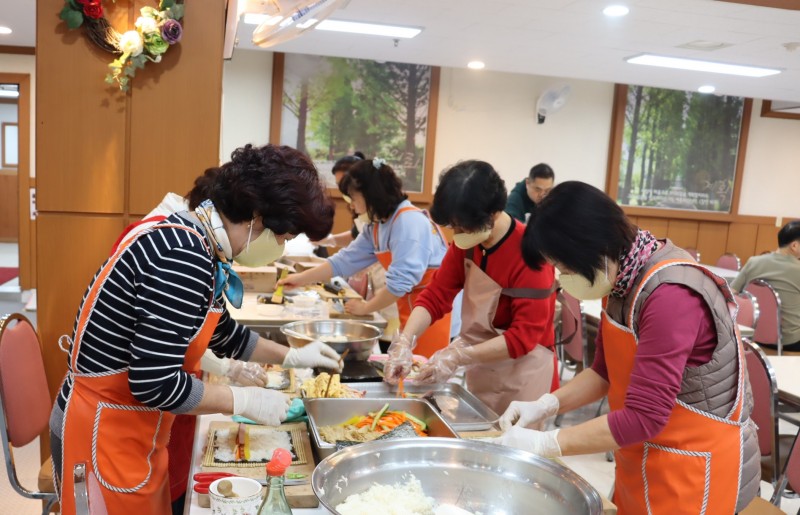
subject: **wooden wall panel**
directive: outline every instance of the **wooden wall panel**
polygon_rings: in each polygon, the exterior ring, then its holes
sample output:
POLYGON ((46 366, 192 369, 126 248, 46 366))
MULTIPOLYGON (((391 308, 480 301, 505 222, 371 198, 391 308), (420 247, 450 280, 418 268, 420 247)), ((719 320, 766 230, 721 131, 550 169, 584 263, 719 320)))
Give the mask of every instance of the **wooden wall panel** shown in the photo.
POLYGON ((38 330, 45 349, 45 359, 51 391, 55 392, 66 370, 66 355, 57 347, 57 340, 63 334, 71 334, 73 324, 81 298, 93 275, 108 256, 111 245, 124 227, 121 217, 55 214, 41 213, 37 221, 38 243, 38 275, 37 308, 38 330))
POLYGON ((18 209, 19 211, 18 190, 18 176, 16 170, 0 170, 0 242, 17 242, 19 238, 18 209))
POLYGON ((735 222, 730 224, 728 232, 728 239, 726 247, 726 252, 733 253, 737 255, 740 259, 743 265, 749 257, 755 254, 756 241, 758 229, 758 225, 753 223, 737 223, 735 222))
MULTIPOLYGON (((63 0, 38 0, 36 73, 37 107, 37 201, 39 210, 104 213, 123 213, 124 207, 125 148, 127 97, 105 83, 103 79, 114 56, 101 50, 88 40, 83 30, 70 31, 57 15, 64 6, 63 0)), ((129 16, 129 1, 122 0, 115 2, 104 2, 103 6, 111 23, 120 28, 127 25, 129 16)))
POLYGON ((669 221, 666 219, 658 218, 638 217, 638 226, 649 231, 658 238, 663 238, 667 237, 668 233, 669 221))
POLYGON ((701 254, 701 262, 707 264, 714 264, 720 256, 726 252, 728 233, 728 224, 720 222, 700 222, 698 229, 698 241, 696 247, 701 254))
MULTIPOLYGON (((158 65, 149 64, 134 78, 131 99, 130 154, 130 213, 148 213, 169 190, 183 195, 191 189, 195 178, 208 168, 219 165, 219 149, 222 81, 207 79, 222 76, 225 5, 223 0, 193 0, 187 4, 184 22, 185 30, 181 42, 169 50, 158 65)), ((151 0, 135 0, 136 9, 153 4, 151 0)))
POLYGON ((667 236, 673 243, 682 248, 697 248, 697 243, 699 227, 699 222, 683 220, 670 220, 668 224, 668 229, 667 236))
POLYGON ((777 239, 777 235, 780 229, 773 224, 759 224, 757 234, 754 255, 758 255, 767 252, 775 250, 778 246, 777 239))

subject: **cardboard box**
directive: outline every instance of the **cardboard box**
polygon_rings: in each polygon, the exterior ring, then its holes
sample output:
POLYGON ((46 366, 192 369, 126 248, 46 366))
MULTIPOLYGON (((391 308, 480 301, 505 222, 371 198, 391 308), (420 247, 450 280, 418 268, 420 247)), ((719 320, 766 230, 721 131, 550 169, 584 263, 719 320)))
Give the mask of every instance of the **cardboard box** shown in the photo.
POLYGON ((267 266, 254 268, 235 265, 232 267, 242 280, 244 291, 249 292, 255 292, 262 293, 274 291, 278 275, 278 269, 274 266, 267 266))
POLYGON ((281 257, 279 261, 293 267, 297 273, 299 273, 319 265, 326 262, 325 259, 314 256, 294 256, 289 255, 281 257))

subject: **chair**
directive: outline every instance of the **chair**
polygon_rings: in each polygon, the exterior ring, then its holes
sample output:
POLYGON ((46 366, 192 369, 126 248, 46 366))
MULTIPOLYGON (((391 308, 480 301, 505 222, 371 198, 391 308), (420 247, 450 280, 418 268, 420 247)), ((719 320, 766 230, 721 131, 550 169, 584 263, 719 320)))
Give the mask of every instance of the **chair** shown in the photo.
POLYGON ((759 312, 758 324, 754 328, 755 330, 753 340, 758 344, 774 346, 777 350, 777 355, 782 355, 781 328, 781 304, 779 296, 775 290, 765 281, 760 279, 755 279, 746 285, 744 290, 753 296, 757 300, 759 312))
POLYGON ((726 253, 719 257, 716 263, 716 267, 725 268, 730 270, 739 271, 741 268, 741 262, 737 255, 733 253, 726 253))
POLYGON ((683 249, 687 251, 696 262, 700 263, 701 257, 701 255, 698 249, 691 247, 683 249))
POLYGON ((49 418, 52 405, 42 355, 42 349, 37 335, 30 321, 21 314, 10 314, 0 319, 0 411, 3 421, 0 425, 0 432, 8 477, 14 490, 24 497, 43 501, 43 514, 49 513, 52 506, 57 500, 57 495, 52 484, 52 463, 49 457, 41 467, 40 477, 49 477, 51 489, 45 488, 40 479, 39 490, 30 490, 20 483, 17 476, 13 453, 13 447, 21 447, 30 443, 48 428, 49 418))
MULTIPOLYGON (((797 436, 792 437, 792 444, 782 472, 777 482, 777 485, 770 502, 776 506, 780 506, 783 491, 788 487, 795 492, 800 491, 800 445, 798 445, 797 436)), ((797 514, 800 515, 800 509, 797 514)))
POLYGON ((759 316, 759 309, 758 302, 752 294, 746 291, 741 291, 743 292, 735 294, 736 301, 738 306, 737 316, 736 321, 738 325, 755 328, 757 324, 759 316))
POLYGON ((560 295, 561 306, 559 339, 571 335, 568 341, 562 342, 558 348, 561 367, 559 378, 563 377, 563 372, 566 365, 567 357, 585 368, 589 367, 588 358, 588 340, 586 334, 586 319, 580 301, 567 293, 562 291, 560 295))
POLYGON ((757 427, 757 436, 761 459, 762 479, 770 481, 775 487, 780 471, 780 458, 778 424, 778 389, 775 373, 767 357, 759 347, 743 339, 747 370, 753 397, 753 408, 751 416, 757 427))
POLYGON ((84 462, 75 464, 73 473, 74 475, 74 491, 76 511, 76 515, 107 515, 107 510, 102 493, 102 489, 93 472, 89 468, 88 473, 84 462))

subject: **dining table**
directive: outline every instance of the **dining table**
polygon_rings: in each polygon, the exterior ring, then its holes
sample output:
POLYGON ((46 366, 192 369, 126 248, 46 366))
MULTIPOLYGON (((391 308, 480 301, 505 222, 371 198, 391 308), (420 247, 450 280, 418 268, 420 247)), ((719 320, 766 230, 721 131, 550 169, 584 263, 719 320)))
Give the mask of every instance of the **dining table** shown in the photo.
POLYGON ((770 355, 767 358, 774 371, 778 389, 779 399, 787 404, 800 408, 800 374, 797 373, 800 368, 800 356, 790 356, 784 355, 780 356, 770 355))

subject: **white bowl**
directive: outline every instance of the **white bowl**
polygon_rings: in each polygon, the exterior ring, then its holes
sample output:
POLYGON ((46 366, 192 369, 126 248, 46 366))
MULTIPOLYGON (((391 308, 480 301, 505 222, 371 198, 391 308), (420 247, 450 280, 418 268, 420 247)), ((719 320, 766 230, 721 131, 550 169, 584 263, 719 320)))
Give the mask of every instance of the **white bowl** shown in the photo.
POLYGON ((316 298, 308 296, 298 295, 292 298, 295 307, 300 308, 312 308, 317 302, 316 298))
POLYGON ((262 500, 261 492, 262 490, 262 485, 254 479, 242 477, 228 477, 215 480, 209 485, 209 492, 211 511, 212 515, 256 515, 261 504, 262 500), (227 498, 219 494, 217 487, 219 483, 224 480, 229 480, 232 484, 232 490, 239 496, 235 498, 227 498))

